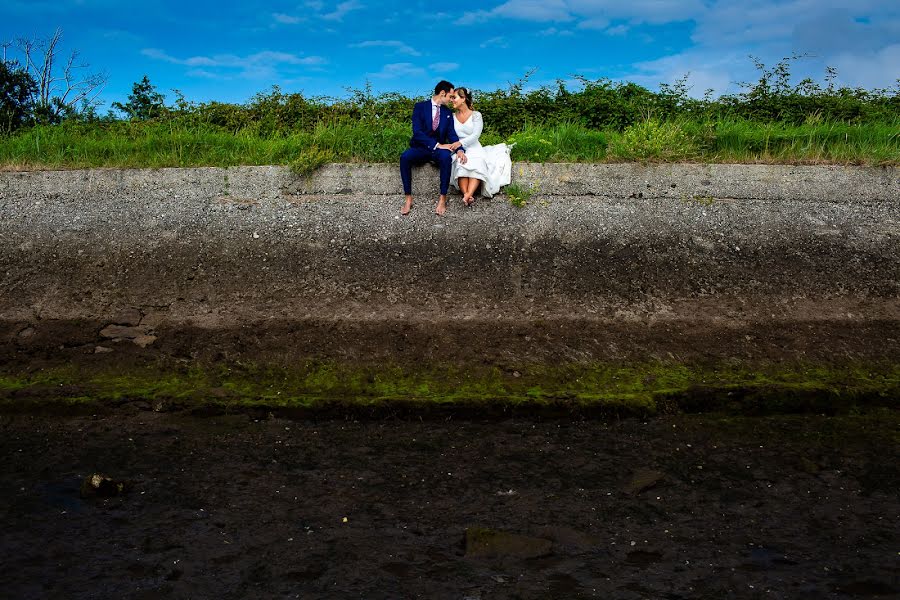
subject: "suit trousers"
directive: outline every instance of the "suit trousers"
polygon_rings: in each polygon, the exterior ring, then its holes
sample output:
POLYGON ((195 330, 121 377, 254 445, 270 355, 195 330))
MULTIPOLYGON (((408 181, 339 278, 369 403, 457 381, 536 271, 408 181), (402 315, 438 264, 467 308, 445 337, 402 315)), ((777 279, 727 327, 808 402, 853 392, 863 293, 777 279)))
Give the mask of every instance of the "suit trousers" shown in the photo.
POLYGON ((430 150, 410 147, 401 155, 400 164, 401 178, 405 195, 412 195, 412 167, 422 165, 429 162, 436 165, 440 168, 440 195, 448 194, 452 163, 452 155, 450 151, 445 149, 430 150))

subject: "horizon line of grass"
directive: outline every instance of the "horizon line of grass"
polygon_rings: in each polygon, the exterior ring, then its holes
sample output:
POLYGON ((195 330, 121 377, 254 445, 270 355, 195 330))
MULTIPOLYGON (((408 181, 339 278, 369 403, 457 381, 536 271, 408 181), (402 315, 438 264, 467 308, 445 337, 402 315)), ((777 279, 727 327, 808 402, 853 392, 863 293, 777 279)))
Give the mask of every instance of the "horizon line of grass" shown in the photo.
MULTIPOLYGON (((395 163, 406 148, 411 134, 409 122, 380 122, 321 123, 311 132, 288 131, 265 136, 248 129, 231 132, 209 125, 151 121, 37 126, 0 139, 0 170, 97 167, 140 168, 302 164, 305 171, 324 162, 358 162, 395 163)), ((836 122, 795 125, 737 120, 704 121, 683 119, 664 121, 649 119, 620 130, 592 130, 578 124, 531 125, 505 138, 487 129, 482 136, 482 144, 514 143, 513 161, 546 162, 689 162, 811 164, 900 165, 900 122, 853 124, 836 122)))

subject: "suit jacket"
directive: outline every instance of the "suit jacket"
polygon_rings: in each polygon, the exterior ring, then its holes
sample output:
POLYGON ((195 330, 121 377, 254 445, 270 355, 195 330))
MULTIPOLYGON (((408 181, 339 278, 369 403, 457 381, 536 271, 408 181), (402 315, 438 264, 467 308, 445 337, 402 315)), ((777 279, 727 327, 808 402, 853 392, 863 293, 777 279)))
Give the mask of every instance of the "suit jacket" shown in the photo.
MULTIPOLYGON (((412 119, 413 136, 410 141, 410 147, 432 150, 436 144, 450 144, 459 141, 453 122, 453 112, 445 106, 439 106, 440 115, 438 129, 432 131, 432 109, 431 100, 415 103, 412 119)), ((459 149, 465 151, 464 147, 459 149)))

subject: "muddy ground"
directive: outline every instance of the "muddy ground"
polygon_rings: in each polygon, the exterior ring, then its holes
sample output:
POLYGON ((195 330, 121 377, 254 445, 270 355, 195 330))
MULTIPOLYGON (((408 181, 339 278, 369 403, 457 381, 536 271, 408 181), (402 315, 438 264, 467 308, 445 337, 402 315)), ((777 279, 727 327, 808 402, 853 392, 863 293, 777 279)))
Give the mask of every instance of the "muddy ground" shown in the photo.
POLYGON ((362 598, 366 599, 657 598, 679 599, 896 597, 900 590, 900 461, 900 419, 895 411, 855 417, 765 417, 673 416, 644 421, 430 420, 285 420, 252 414, 200 417, 123 409, 117 415, 56 417, 20 415, 0 417, 1 595, 6 598, 362 598), (126 493, 108 498, 81 495, 82 481, 95 472, 126 482, 126 493))

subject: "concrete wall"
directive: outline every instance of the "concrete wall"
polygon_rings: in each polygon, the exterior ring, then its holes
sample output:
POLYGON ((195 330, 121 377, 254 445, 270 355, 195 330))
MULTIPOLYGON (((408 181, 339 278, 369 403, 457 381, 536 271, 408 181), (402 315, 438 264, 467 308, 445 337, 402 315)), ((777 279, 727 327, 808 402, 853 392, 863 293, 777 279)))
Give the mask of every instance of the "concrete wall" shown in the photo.
POLYGON ((465 210, 455 197, 445 219, 433 214, 436 174, 430 167, 415 172, 419 201, 409 218, 398 215, 402 200, 396 168, 388 165, 329 165, 310 177, 297 178, 284 168, 271 167, 0 173, 0 326, 7 361, 27 349, 90 349, 111 339, 142 341, 130 350, 194 357, 247 357, 294 361, 308 356, 362 360, 442 360, 573 361, 673 357, 686 360, 727 359, 897 360, 900 351, 900 174, 895 168, 813 167, 749 165, 516 165, 513 179, 538 191, 525 208, 513 208, 502 195, 465 210), (133 328, 119 336, 110 324, 133 328))
MULTIPOLYGON (((616 198, 661 198, 682 199, 700 197, 771 200, 856 201, 896 201, 900 196, 900 171, 894 167, 877 167, 693 164, 600 164, 516 163, 513 168, 513 181, 539 190, 542 194, 558 196, 598 196, 616 198)), ((252 167, 143 170, 139 169, 21 172, 0 172, 0 196, 37 198, 56 194, 89 196, 113 200, 137 192, 149 197, 194 198, 225 196, 258 200, 297 195, 333 195, 360 194, 378 196, 402 194, 398 166, 381 164, 329 164, 308 177, 296 177, 285 167, 252 167)), ((437 170, 427 166, 414 172, 414 194, 427 196, 438 194, 437 170)))

